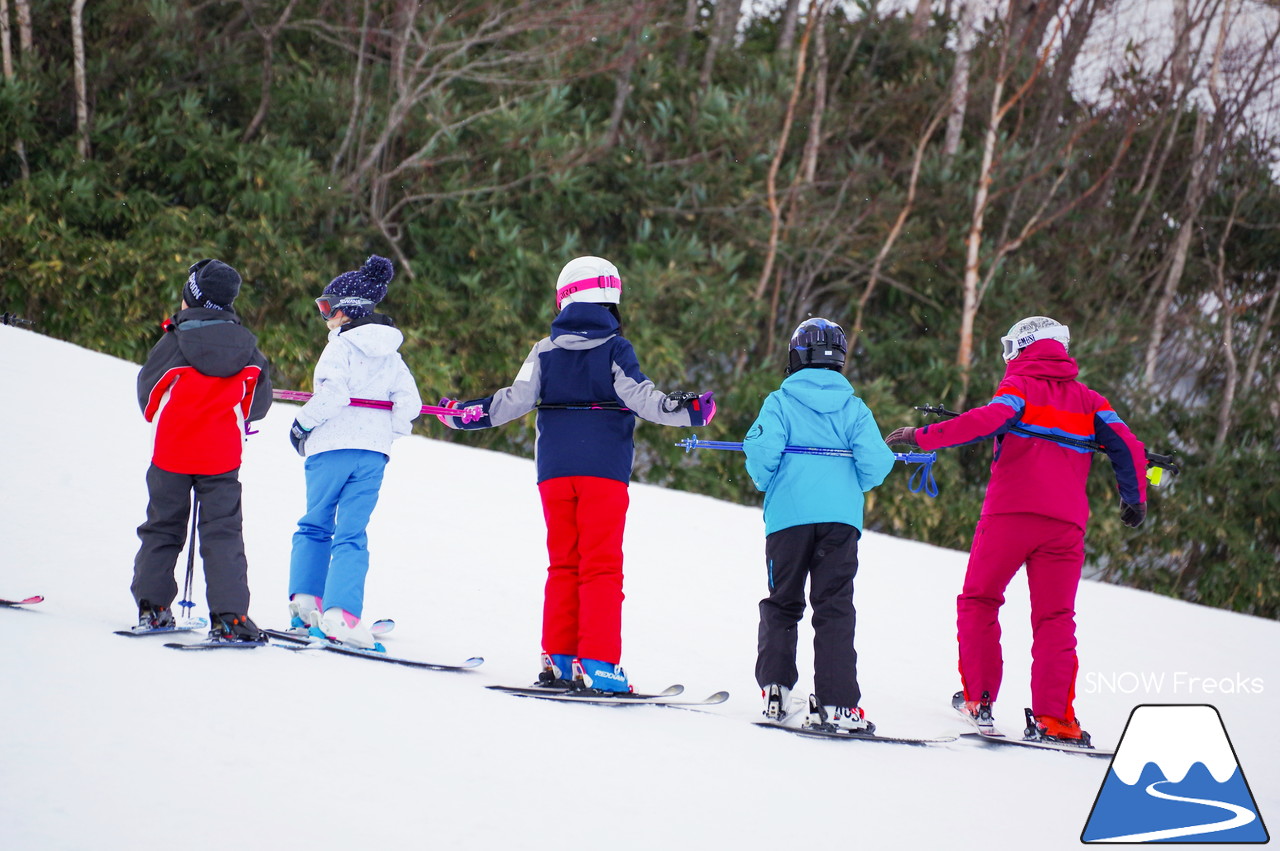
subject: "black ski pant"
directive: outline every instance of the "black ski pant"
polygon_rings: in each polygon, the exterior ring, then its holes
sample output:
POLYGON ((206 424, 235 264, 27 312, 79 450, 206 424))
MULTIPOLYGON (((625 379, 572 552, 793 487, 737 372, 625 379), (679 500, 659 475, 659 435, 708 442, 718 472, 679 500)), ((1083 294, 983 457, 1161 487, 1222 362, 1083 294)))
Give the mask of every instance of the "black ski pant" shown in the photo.
POLYGON ((853 603, 853 581, 858 568, 857 551, 859 532, 854 526, 840 523, 818 523, 790 527, 767 535, 765 548, 770 594, 759 603, 760 616, 756 678, 761 687, 776 683, 793 689, 798 679, 796 660, 798 625, 805 612, 804 590, 807 577, 810 587, 810 601, 813 606, 815 693, 822 706, 858 707, 861 696, 857 678, 857 656, 854 644, 856 613, 853 603))
POLYGON ((173 572, 188 535, 192 490, 198 498, 198 538, 206 585, 206 599, 210 613, 247 615, 250 597, 247 581, 247 566, 242 531, 241 485, 237 469, 218 475, 180 474, 166 471, 152 464, 146 474, 149 496, 146 521, 136 530, 142 544, 135 559, 132 592, 136 603, 146 599, 154 605, 171 606, 179 591, 173 572))

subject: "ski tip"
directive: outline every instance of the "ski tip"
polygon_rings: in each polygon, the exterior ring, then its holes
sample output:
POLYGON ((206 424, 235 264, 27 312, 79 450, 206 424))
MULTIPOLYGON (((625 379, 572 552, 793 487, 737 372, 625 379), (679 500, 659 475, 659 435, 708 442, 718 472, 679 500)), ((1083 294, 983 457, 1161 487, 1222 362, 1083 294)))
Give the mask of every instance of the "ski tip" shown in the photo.
POLYGON ((471 668, 480 666, 485 662, 484 658, 476 656, 477 657, 471 657, 464 661, 459 667, 471 668))
POLYGON ((702 702, 709 705, 720 704, 726 702, 730 696, 728 691, 722 691, 724 690, 713 693, 702 702))
POLYGON ((16 607, 34 604, 41 602, 46 598, 38 595, 19 600, 0 599, 0 606, 9 607, 16 607))

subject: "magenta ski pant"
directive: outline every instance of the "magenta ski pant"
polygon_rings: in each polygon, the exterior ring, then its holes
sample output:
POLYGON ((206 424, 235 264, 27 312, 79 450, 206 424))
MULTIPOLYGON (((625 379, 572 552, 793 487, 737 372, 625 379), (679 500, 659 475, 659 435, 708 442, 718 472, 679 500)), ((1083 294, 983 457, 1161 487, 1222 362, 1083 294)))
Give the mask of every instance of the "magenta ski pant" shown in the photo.
POLYGON ((1031 678, 1032 712, 1066 720, 1074 720, 1073 700, 1077 668, 1074 604, 1084 558, 1083 529, 1071 522, 1032 514, 982 515, 976 528, 962 592, 957 599, 957 621, 960 671, 966 698, 977 701, 986 690, 993 701, 998 697, 1002 676, 1001 630, 998 618, 1008 584, 1021 566, 1026 564, 1033 634, 1031 678))

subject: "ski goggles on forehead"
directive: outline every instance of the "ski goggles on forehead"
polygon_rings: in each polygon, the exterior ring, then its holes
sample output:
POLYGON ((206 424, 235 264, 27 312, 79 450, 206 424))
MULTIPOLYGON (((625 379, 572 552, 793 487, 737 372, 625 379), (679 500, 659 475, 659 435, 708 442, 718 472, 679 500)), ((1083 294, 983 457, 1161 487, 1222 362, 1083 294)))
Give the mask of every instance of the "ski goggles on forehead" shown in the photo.
POLYGON ((1040 340, 1052 339, 1057 341, 1069 348, 1070 337, 1069 328, 1063 325, 1057 325, 1030 330, 1020 335, 1008 335, 1001 338, 1003 359, 1007 362, 1015 358, 1022 349, 1040 340))
POLYGON ((842 351, 847 351, 847 341, 845 335, 837 328, 827 326, 806 328, 794 337, 793 342, 796 347, 838 348, 842 351))
POLYGON ((331 319, 335 313, 345 307, 372 306, 376 303, 368 299, 357 297, 344 297, 336 299, 324 296, 315 299, 316 306, 324 319, 331 319))

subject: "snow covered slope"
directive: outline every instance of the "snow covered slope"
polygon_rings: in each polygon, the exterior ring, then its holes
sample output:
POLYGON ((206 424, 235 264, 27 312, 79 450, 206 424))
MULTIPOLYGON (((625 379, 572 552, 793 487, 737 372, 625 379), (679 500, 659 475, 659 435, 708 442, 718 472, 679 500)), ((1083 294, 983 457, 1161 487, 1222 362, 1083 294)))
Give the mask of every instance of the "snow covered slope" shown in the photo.
MULTIPOLYGON (((269 647, 236 654, 179 654, 152 640, 111 636, 136 617, 129 591, 136 526, 143 520, 149 433, 133 400, 136 366, 26 331, 0 326, 0 598, 45 594, 44 604, 0 611, 0 844, 9 851, 229 845, 239 848, 350 847, 557 849, 592 837, 609 837, 609 848, 1074 848, 1107 770, 1107 761, 963 742, 929 748, 806 740, 752 727, 760 707, 753 677, 757 601, 765 592, 760 511, 692 495, 633 485, 627 540, 624 664, 640 690, 682 682, 695 697, 728 688, 730 701, 705 713, 660 708, 568 706, 492 693, 484 684, 523 684, 535 675, 544 569, 543 525, 530 461, 415 436, 397 444, 370 532, 373 561, 367 592, 367 614, 398 619, 387 647, 402 656, 445 661, 483 654, 485 666, 462 674, 410 670, 332 655, 293 654, 269 647)), ((1280 710, 1280 624, 1088 582, 1080 591, 1080 716, 1099 744, 1114 745, 1134 704, 1214 703, 1220 711, 1264 818, 1280 824, 1280 774, 1272 731, 1280 710)), ((885 734, 930 735, 959 731, 948 702, 955 688, 954 609, 966 555, 870 533, 863 540, 857 597, 864 706, 885 734)), ((283 624, 290 538, 303 508, 303 467, 286 439, 295 407, 278 403, 248 445, 243 472, 253 617, 264 626, 283 624)), ((1015 732, 1028 699, 1029 635, 1025 582, 1011 587, 1005 617, 1006 682, 996 721, 1015 732)), ((915 501, 899 471, 883 487, 888 497, 915 501)), ((811 656, 802 639, 802 671, 811 656)))

